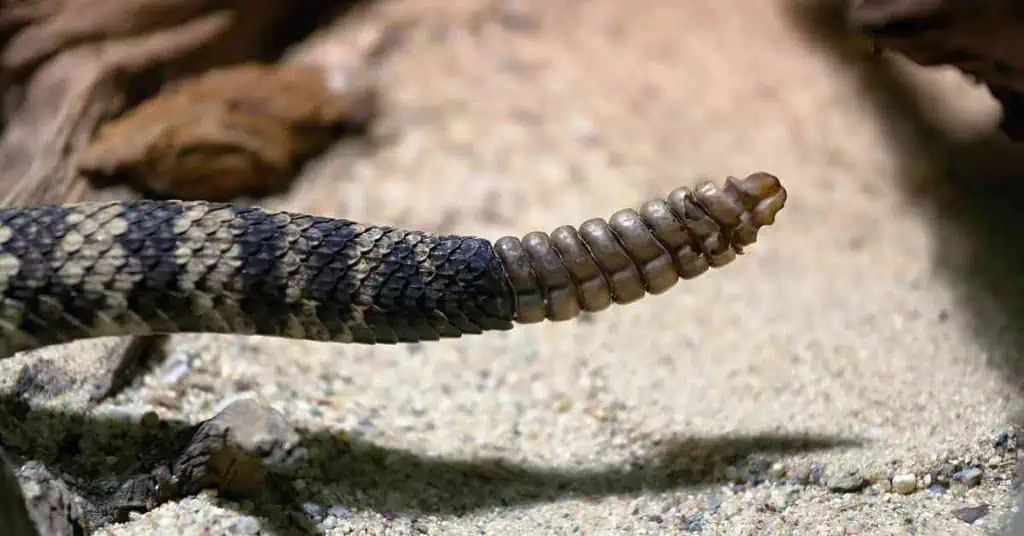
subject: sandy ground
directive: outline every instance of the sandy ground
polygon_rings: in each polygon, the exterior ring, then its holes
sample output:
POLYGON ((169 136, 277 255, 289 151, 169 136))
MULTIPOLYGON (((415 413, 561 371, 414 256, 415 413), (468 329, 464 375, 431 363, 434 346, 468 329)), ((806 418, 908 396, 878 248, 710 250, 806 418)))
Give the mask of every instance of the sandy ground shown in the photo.
MULTIPOLYGON (((1021 381, 1012 360, 1024 347, 1011 322, 1016 311, 1006 296, 1023 285, 1011 276, 1022 266, 999 234, 1014 217, 950 178, 971 178, 956 163, 993 149, 982 138, 999 117, 992 99, 955 73, 848 63, 782 0, 496 2, 399 0, 329 29, 301 54, 341 74, 353 44, 390 20, 414 21, 384 64, 389 141, 368 155, 341 144, 308 168, 294 193, 264 203, 277 208, 492 238, 603 216, 692 182, 765 170, 781 177, 791 197, 776 225, 735 264, 643 301, 575 322, 521 327, 510 332, 416 346, 362 347, 221 336, 177 336, 169 361, 139 385, 105 406, 107 412, 155 409, 164 417, 198 422, 232 396, 256 396, 322 437, 337 464, 296 484, 326 534, 985 534, 1007 518, 1014 463, 998 447, 1020 405, 1021 381), (938 472, 980 468, 981 484, 936 485, 938 472), (893 489, 890 478, 912 472, 918 489, 906 495, 893 489), (973 525, 960 519, 963 509, 983 505, 992 509, 973 525), (177 396, 167 401, 169 373, 177 396)), ((205 494, 104 529, 107 535, 288 533, 243 505, 205 494)), ((987 193, 998 181, 978 178, 987 193)))

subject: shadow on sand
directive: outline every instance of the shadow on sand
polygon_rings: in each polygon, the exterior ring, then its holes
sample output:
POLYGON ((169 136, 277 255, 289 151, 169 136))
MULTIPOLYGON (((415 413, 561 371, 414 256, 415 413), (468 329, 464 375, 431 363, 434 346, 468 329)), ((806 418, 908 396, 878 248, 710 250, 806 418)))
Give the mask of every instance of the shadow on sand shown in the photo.
MULTIPOLYGON (((765 466, 773 456, 860 445, 858 441, 844 438, 769 434, 705 437, 679 437, 659 443, 650 455, 614 467, 586 470, 522 465, 500 460, 456 459, 426 455, 380 445, 327 430, 303 431, 304 440, 299 448, 311 453, 312 470, 304 470, 300 478, 330 488, 347 499, 338 505, 349 511, 371 511, 386 515, 461 515, 482 509, 523 505, 572 498, 596 498, 611 495, 670 490, 726 482, 722 464, 751 463, 765 466)), ((175 458, 189 441, 197 425, 165 420, 157 430, 143 429, 136 421, 71 413, 30 406, 21 401, 0 399, 0 435, 8 452, 17 462, 23 457, 40 461, 78 490, 100 511, 90 517, 102 524, 115 519, 113 497, 117 487, 131 476, 149 472, 155 465, 175 458), (100 469, 86 461, 79 461, 74 450, 86 441, 122 464, 113 471, 100 469)), ((277 533, 313 533, 313 526, 302 515, 280 516, 281 509, 302 512, 289 478, 271 478, 256 512, 275 523, 277 533)))

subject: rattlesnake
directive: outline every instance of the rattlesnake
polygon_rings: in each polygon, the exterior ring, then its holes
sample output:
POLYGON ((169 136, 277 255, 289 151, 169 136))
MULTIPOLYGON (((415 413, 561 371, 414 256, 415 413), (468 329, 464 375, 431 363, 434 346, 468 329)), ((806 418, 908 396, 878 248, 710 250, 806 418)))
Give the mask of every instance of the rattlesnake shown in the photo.
MULTIPOLYGON (((437 340, 550 320, 559 322, 666 291, 681 279, 689 279, 732 262, 785 205, 787 193, 776 176, 756 172, 741 180, 730 176, 721 189, 709 181, 675 190, 664 199, 648 201, 639 210, 622 209, 606 220, 597 217, 579 225, 490 241, 478 237, 443 235, 362 224, 346 220, 204 201, 138 200, 19 207, 0 210, 0 360, 26 350, 93 337, 199 332, 264 335, 323 341, 376 344, 437 340)), ((18 536, 37 536, 11 468, 0 450, 0 519, 4 528, 18 536)), ((37 519, 44 524, 60 521, 60 512, 46 511, 53 519, 37 519)))
POLYGON ((195 332, 268 335, 322 341, 378 344, 435 340, 510 328, 515 324, 574 319, 581 311, 594 312, 668 290, 680 278, 688 279, 730 262, 756 239, 758 228, 771 223, 786 201, 786 191, 775 176, 759 172, 742 179, 729 178, 721 189, 709 182, 673 191, 666 199, 650 201, 637 210, 621 209, 607 220, 594 218, 579 225, 490 241, 477 237, 443 235, 362 224, 346 220, 203 201, 137 200, 20 207, 0 210, 0 357, 47 345, 100 336, 195 332))

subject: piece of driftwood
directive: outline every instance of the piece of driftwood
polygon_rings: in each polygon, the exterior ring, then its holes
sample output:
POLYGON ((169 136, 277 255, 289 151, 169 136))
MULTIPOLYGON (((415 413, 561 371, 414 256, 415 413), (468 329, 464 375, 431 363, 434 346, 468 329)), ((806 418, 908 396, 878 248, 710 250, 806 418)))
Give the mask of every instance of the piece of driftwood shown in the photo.
POLYGON ((870 37, 877 49, 896 52, 923 66, 949 65, 957 68, 986 85, 1003 106, 1003 117, 1000 127, 1007 136, 1016 141, 1024 141, 1024 30, 1024 3, 1017 0, 852 0, 848 17, 854 29, 870 37))
POLYGON ((136 78, 144 77, 193 55, 199 55, 203 47, 228 33, 232 19, 228 14, 219 13, 191 21, 180 27, 143 36, 81 46, 59 53, 31 74, 26 83, 25 98, 8 122, 0 140, 0 202, 7 207, 36 203, 60 203, 88 198, 90 187, 74 168, 71 157, 88 144, 94 132, 103 121, 120 113, 130 100, 136 78))
POLYGON ((322 68, 311 65, 262 64, 248 63, 209 71, 172 87, 137 106, 118 119, 102 126, 94 140, 76 156, 77 170, 99 185, 108 185, 123 181, 151 196, 219 201, 281 192, 289 186, 303 160, 322 151, 345 130, 363 131, 376 112, 376 92, 371 84, 356 83, 334 88, 322 68))
POLYGON ((4 94, 6 123, 0 141, 0 200, 13 204, 60 202, 82 197, 87 190, 70 159, 86 145, 99 125, 158 91, 166 83, 219 66, 261 58, 284 46, 279 40, 305 17, 314 17, 324 11, 323 3, 307 0, 234 0, 230 1, 190 0, 113 0, 102 2, 87 0, 26 0, 0 5, 0 35, 6 35, 0 55, 0 89, 4 94))
POLYGON ((148 35, 177 28, 205 17, 217 14, 231 18, 227 35, 205 41, 203 54, 186 62, 199 69, 275 54, 295 29, 326 13, 360 3, 354 0, 323 2, 312 0, 19 0, 0 3, 0 36, 4 37, 0 54, 0 78, 6 83, 15 82, 57 54, 83 45, 148 35))

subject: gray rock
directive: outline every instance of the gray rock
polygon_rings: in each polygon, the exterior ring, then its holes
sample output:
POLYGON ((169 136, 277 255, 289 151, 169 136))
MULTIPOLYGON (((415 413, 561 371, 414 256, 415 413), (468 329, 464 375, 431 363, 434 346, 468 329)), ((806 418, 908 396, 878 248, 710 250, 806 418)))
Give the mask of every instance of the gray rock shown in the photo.
POLYGON ((901 494, 910 494, 917 490, 917 476, 913 473, 900 473, 892 476, 892 486, 893 490, 901 494))
POLYGON ((831 491, 841 493, 847 493, 858 492, 867 486, 868 482, 864 477, 857 474, 846 474, 827 478, 825 482, 826 487, 831 491))
POLYGON ((954 516, 966 523, 972 524, 985 516, 989 513, 991 506, 987 504, 983 504, 975 506, 959 509, 953 511, 954 516))
POLYGON ((933 484, 927 488, 928 492, 939 495, 946 493, 947 489, 941 485, 937 484, 933 484))
POLYGON ((14 472, 13 468, 0 448, 0 519, 4 520, 5 529, 10 536, 41 536, 29 513, 23 493, 14 472))
POLYGON ((687 531, 690 533, 701 533, 704 528, 705 519, 704 512, 697 512, 686 517, 687 531))
POLYGON ((327 511, 325 507, 312 501, 305 501, 301 506, 304 513, 310 518, 318 522, 323 520, 327 516, 327 511))
POLYGON ((340 505, 335 505, 328 510, 328 514, 336 518, 346 518, 352 515, 352 511, 345 507, 340 505))
POLYGON ((770 492, 765 503, 766 507, 772 511, 777 512, 782 512, 788 507, 794 494, 784 489, 775 489, 770 492))
MULTIPOLYGON (((76 494, 61 480, 54 475, 39 462, 29 462, 20 471, 24 504, 32 519, 39 534, 47 536, 74 536, 91 533, 93 529, 86 518, 86 502, 76 494)), ((16 534, 35 534, 32 532, 21 532, 16 534)), ((6 512, 2 519, 7 520, 6 512)), ((24 526, 18 530, 25 531, 24 526)))
POLYGON ((787 482, 791 481, 795 484, 807 484, 811 482, 812 469, 810 465, 802 464, 788 469, 787 474, 787 482))
POLYGON ((242 516, 236 521, 235 526, 238 530, 238 534, 249 535, 256 535, 260 533, 260 524, 259 520, 251 516, 242 516))
POLYGON ((972 487, 980 484, 983 476, 983 472, 980 468, 974 467, 970 467, 959 472, 954 475, 954 479, 967 485, 972 487))
POLYGON ((201 425, 189 445, 174 464, 174 475, 181 484, 186 494, 209 488, 216 488, 226 495, 235 498, 252 496, 260 489, 268 472, 268 466, 287 460, 299 441, 298 434, 279 412, 252 399, 243 398, 230 402, 215 416, 201 425))
POLYGON ((182 487, 167 467, 159 466, 149 473, 134 476, 125 481, 114 495, 112 505, 118 513, 117 518, 126 518, 129 512, 146 512, 168 501, 178 497, 182 487))

